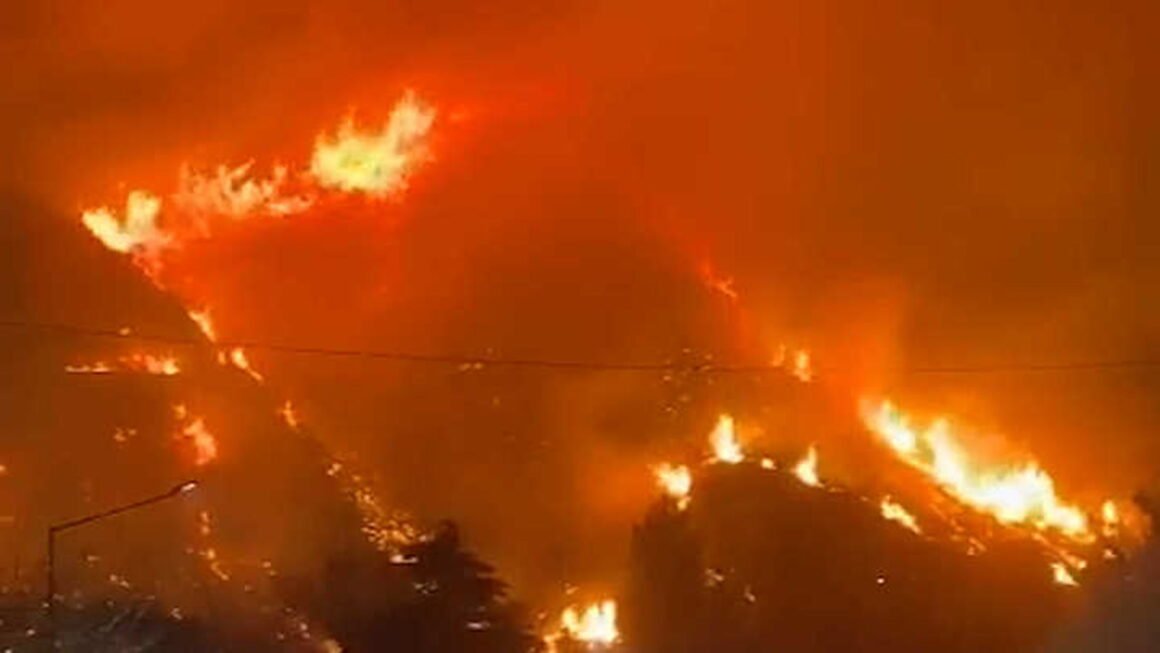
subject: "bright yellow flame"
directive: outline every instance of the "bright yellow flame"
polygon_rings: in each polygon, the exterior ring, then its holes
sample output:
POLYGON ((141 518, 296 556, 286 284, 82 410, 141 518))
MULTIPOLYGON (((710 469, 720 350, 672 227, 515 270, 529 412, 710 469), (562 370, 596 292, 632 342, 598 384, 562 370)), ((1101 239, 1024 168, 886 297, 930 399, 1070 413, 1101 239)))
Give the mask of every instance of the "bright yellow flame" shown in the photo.
POLYGON ((793 467, 792 472, 802 483, 812 487, 821 487, 821 482, 818 475, 818 456, 815 446, 810 446, 804 458, 793 467))
POLYGON ((685 509, 689 501, 693 481, 691 473, 688 467, 683 465, 678 466, 662 463, 655 468, 654 472, 658 483, 665 494, 677 502, 678 508, 685 509))
POLYGON ((606 600, 590 605, 581 611, 574 607, 570 607, 564 610, 561 620, 561 630, 571 639, 591 645, 602 646, 609 646, 619 641, 620 637, 617 625, 617 603, 612 600, 606 600))
POLYGON ((951 433, 949 424, 944 420, 936 420, 926 430, 918 431, 910 426, 906 417, 887 401, 876 405, 864 404, 863 418, 868 428, 879 436, 903 461, 927 475, 958 500, 979 510, 990 514, 1002 523, 1027 525, 1040 530, 1054 530, 1076 541, 1085 542, 1092 539, 1087 517, 1079 508, 1062 502, 1056 494, 1052 478, 1034 463, 998 469, 981 469, 951 433))
POLYGON ((896 522, 911 531, 917 534, 921 534, 922 532, 915 517, 901 505, 893 500, 891 497, 884 497, 880 503, 880 510, 881 514, 885 519, 896 522))
POLYGON ((170 238, 158 227, 157 220, 161 207, 161 199, 145 191, 136 190, 129 193, 123 218, 119 218, 114 211, 106 207, 85 211, 82 216, 83 223, 105 246, 114 251, 128 253, 138 249, 152 250, 167 245, 170 238))
POLYGON ((429 157, 425 138, 435 118, 434 109, 420 102, 414 94, 409 92, 396 105, 384 127, 376 132, 359 132, 350 118, 340 126, 335 136, 319 135, 309 170, 320 187, 347 192, 356 191, 379 197, 385 196, 405 188, 410 172, 429 157))
POLYGON ((744 461, 744 456, 740 444, 736 438, 733 418, 729 415, 721 414, 710 436, 710 444, 713 451, 713 456, 716 461, 730 464, 734 464, 744 461))
POLYGON ((1078 586, 1079 584, 1073 575, 1063 563, 1059 562, 1052 562, 1051 566, 1053 577, 1053 581, 1057 584, 1065 586, 1078 586))
POLYGON ((171 356, 165 356, 143 353, 135 353, 135 354, 119 357, 117 368, 103 361, 86 364, 69 365, 65 367, 66 372, 77 374, 108 374, 118 371, 136 372, 156 375, 171 376, 179 374, 181 370, 177 359, 171 356))

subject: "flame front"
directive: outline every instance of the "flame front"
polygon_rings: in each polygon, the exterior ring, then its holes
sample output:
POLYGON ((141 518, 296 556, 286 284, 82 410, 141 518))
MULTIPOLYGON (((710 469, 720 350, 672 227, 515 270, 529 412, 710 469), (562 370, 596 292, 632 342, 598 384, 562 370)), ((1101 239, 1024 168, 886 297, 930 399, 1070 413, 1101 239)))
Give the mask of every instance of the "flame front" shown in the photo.
POLYGON ((710 436, 710 443, 713 453, 714 460, 725 463, 734 464, 742 462, 744 458, 741 446, 736 437, 733 417, 723 414, 719 418, 710 436))
POLYGON ((409 175, 414 166, 429 157, 425 138, 435 118, 435 110, 419 101, 413 93, 408 93, 395 108, 385 126, 377 132, 359 132, 350 118, 344 122, 334 137, 321 135, 316 142, 310 172, 321 187, 348 192, 360 191, 372 196, 383 197, 406 187, 409 175))
POLYGON ((573 606, 564 610, 561 619, 561 631, 572 639, 593 646, 609 646, 619 642, 620 636, 617 625, 617 603, 612 600, 606 600, 590 605, 582 611, 573 606))
POLYGON ((978 510, 990 514, 1003 524, 1022 524, 1041 530, 1052 530, 1078 542, 1089 542, 1093 537, 1086 514, 1078 508, 1062 501, 1057 496, 1052 478, 1033 462, 1007 468, 983 469, 951 434, 949 423, 944 420, 937 420, 924 430, 916 430, 910 426, 908 418, 887 401, 876 405, 864 404, 863 417, 865 424, 906 463, 925 474, 958 500, 978 510))
POLYGON ((807 451, 806 456, 792 469, 792 473, 804 484, 813 487, 820 487, 821 483, 818 473, 818 456, 816 448, 811 445, 807 451))
POLYGON ((923 534, 914 515, 905 508, 890 497, 884 497, 880 503, 880 514, 887 520, 896 522, 905 528, 917 534, 923 534))
POLYGON ((684 509, 689 503, 693 481, 691 473, 688 467, 683 465, 675 466, 667 463, 663 463, 654 469, 657 481, 664 493, 675 501, 680 509, 684 509))

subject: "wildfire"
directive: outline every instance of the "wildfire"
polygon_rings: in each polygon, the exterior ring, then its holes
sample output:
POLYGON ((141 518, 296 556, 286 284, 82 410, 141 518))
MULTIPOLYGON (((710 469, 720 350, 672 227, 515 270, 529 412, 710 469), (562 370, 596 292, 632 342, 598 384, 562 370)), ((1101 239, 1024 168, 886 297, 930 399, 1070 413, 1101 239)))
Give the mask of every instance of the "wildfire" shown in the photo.
POLYGON ((1039 530, 1053 530, 1077 542, 1087 542, 1093 538, 1086 515, 1078 507, 1062 502, 1056 494, 1053 479, 1033 462, 1006 468, 983 468, 952 435, 949 424, 944 420, 936 420, 925 430, 916 430, 910 426, 908 418, 887 401, 876 405, 864 404, 863 418, 868 428, 879 436, 904 462, 927 475, 946 491, 960 501, 992 516, 1002 523, 1027 525, 1039 530))
POLYGON ((191 444, 194 454, 194 461, 197 466, 204 466, 215 460, 218 455, 218 445, 215 437, 206 427, 203 419, 199 417, 190 418, 188 411, 184 405, 179 405, 174 409, 178 419, 184 422, 181 427, 180 436, 191 444))
POLYGON ((588 605, 582 611, 573 605, 564 610, 561 619, 561 631, 571 639, 593 646, 606 647, 617 643, 620 638, 617 622, 617 603, 613 600, 606 600, 588 605))
POLYGON ((1056 584, 1067 586, 1079 586, 1078 582, 1066 566, 1060 562, 1053 562, 1051 565, 1053 580, 1056 584))
POLYGON ((745 459, 740 444, 736 438, 733 418, 729 415, 721 414, 709 438, 714 461, 730 464, 740 463, 745 459))
POLYGON ((883 518, 897 523, 916 534, 923 534, 913 514, 912 514, 901 505, 888 496, 882 499, 880 503, 880 512, 883 518))
POLYGON ((654 469, 657 481, 664 493, 675 501, 680 509, 686 508, 690 499, 693 480, 689 468, 683 465, 675 466, 667 463, 663 463, 654 469))
POLYGON ((181 369, 177 359, 171 356, 163 356, 141 353, 136 353, 120 357, 117 362, 117 366, 101 361, 88 364, 69 365, 65 367, 66 372, 74 374, 109 374, 119 371, 124 371, 167 376, 179 375, 181 369))
POLYGON ((160 269, 160 255, 162 250, 171 245, 173 238, 159 227, 158 220, 161 209, 161 198, 140 189, 128 193, 125 209, 122 216, 118 216, 115 211, 107 207, 100 207, 82 212, 82 221, 88 230, 110 250, 131 255, 135 264, 151 279, 155 278, 160 269))
POLYGON ((253 368, 244 349, 240 347, 233 347, 225 351, 219 352, 219 363, 231 365, 245 373, 254 380, 260 383, 264 382, 264 377, 253 368))
POLYGON ((813 487, 821 487, 821 482, 818 475, 818 456, 815 446, 810 446, 804 458, 792 468, 792 473, 804 484, 813 487))
POLYGON ((383 197, 406 187, 409 175, 414 166, 429 158, 425 138, 435 118, 435 110, 419 101, 413 93, 408 93, 395 107, 386 124, 378 132, 359 132, 350 118, 340 126, 336 136, 319 135, 309 170, 320 186, 347 192, 360 191, 372 196, 383 197))
MULTIPOLYGON (((377 131, 365 132, 358 130, 350 118, 340 125, 335 136, 318 135, 311 159, 306 169, 275 165, 265 178, 253 174, 253 161, 234 166, 219 165, 210 172, 200 172, 183 165, 178 170, 176 189, 165 198, 140 188, 128 193, 123 212, 104 206, 83 211, 82 224, 110 250, 130 255, 134 263, 158 286, 165 253, 193 239, 211 237, 216 218, 247 219, 257 216, 283 217, 301 213, 324 201, 328 195, 358 193, 382 200, 405 189, 412 172, 430 157, 427 138, 435 119, 435 110, 408 91, 394 107, 385 125, 377 131)), ((212 331, 199 324, 210 339, 212 331)))

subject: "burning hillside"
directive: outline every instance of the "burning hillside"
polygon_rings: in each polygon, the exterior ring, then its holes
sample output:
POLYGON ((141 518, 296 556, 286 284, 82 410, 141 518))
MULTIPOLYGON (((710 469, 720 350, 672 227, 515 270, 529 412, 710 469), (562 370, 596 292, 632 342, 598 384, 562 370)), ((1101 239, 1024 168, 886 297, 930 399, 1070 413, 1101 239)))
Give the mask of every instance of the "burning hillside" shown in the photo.
POLYGON ((1027 651, 1102 640, 1154 590, 1157 383, 1152 151, 1152 5, 1017 7, 996 3, 527 2, 144 2, 13 2, 0 19, 0 49, 6 56, 0 197, 0 601, 4 650, 58 641, 63 649, 473 653, 753 650, 1027 651))

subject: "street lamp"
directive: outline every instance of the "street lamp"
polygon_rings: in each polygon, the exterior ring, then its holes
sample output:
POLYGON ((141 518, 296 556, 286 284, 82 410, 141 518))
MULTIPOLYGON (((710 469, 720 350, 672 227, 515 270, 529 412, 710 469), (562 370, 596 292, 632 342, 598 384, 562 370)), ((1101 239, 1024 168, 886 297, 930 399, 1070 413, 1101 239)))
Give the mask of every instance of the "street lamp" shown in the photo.
POLYGON ((48 526, 47 534, 47 555, 45 607, 47 612, 48 632, 47 637, 54 652, 57 648, 56 631, 56 583, 55 554, 56 546, 55 539, 57 534, 75 528, 157 503, 192 492, 200 485, 198 480, 190 480, 179 484, 163 493, 76 519, 48 526))

